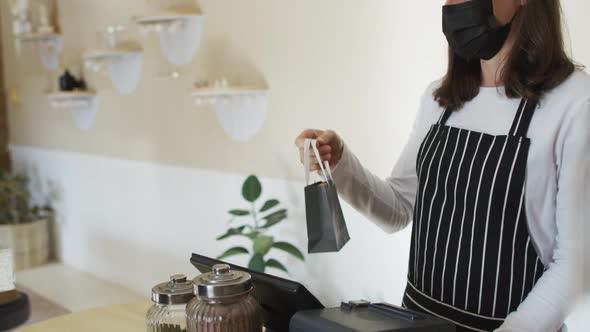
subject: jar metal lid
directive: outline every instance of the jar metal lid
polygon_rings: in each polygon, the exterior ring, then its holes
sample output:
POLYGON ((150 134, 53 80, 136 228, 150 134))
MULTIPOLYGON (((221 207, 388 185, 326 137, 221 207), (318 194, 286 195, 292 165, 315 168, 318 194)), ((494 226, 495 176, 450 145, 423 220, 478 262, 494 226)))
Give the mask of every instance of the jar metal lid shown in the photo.
POLYGON ((212 267, 211 272, 200 275, 193 280, 194 286, 194 293, 200 297, 213 298, 217 298, 235 296, 247 293, 252 289, 252 284, 251 275, 245 272, 231 270, 229 265, 225 264, 217 264, 212 267))
POLYGON ((158 284, 152 288, 152 301, 159 304, 186 304, 194 297, 193 290, 193 283, 187 279, 186 275, 178 274, 170 277, 170 281, 158 284))

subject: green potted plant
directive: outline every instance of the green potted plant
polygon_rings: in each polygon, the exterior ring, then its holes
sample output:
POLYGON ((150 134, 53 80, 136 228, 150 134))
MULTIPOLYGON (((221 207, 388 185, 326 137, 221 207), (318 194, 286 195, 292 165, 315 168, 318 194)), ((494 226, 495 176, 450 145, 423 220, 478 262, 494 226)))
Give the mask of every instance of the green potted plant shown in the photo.
POLYGON ((264 272, 268 268, 273 268, 281 270, 288 273, 288 269, 279 260, 272 258, 267 258, 267 256, 273 249, 285 252, 304 262, 304 257, 301 251, 297 247, 290 243, 278 240, 269 234, 269 230, 277 225, 287 218, 287 210, 280 207, 280 202, 276 199, 267 199, 261 206, 258 201, 262 193, 262 186, 259 180, 255 175, 251 175, 244 182, 242 186, 242 196, 249 205, 247 208, 233 209, 229 211, 231 218, 230 223, 231 227, 222 235, 217 238, 218 242, 229 238, 240 237, 249 240, 252 245, 251 250, 242 246, 235 246, 228 249, 221 255, 217 258, 224 259, 231 256, 240 255, 250 255, 248 266, 249 269, 260 272, 264 272))
POLYGON ((49 233, 48 220, 52 215, 52 209, 47 207, 33 206, 30 201, 31 196, 28 187, 28 177, 21 175, 15 175, 0 170, 0 245, 14 249, 15 271, 33 267, 47 263, 49 256, 49 233))

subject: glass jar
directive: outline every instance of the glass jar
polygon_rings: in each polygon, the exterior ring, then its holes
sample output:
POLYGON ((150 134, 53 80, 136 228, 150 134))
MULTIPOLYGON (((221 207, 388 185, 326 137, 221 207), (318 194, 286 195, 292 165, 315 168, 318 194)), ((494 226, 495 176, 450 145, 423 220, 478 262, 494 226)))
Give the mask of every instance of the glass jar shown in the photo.
POLYGON ((186 275, 174 275, 170 277, 170 281, 159 284, 152 288, 152 300, 154 304, 148 311, 146 317, 147 332, 187 332, 186 321, 186 311, 187 303, 194 297, 193 290, 193 283, 187 280, 186 275))
POLYGON ((187 323, 189 332, 225 331, 239 332, 262 332, 262 322, 258 304, 250 294, 252 283, 250 274, 239 271, 231 271, 228 264, 218 264, 213 266, 212 272, 201 275, 193 280, 196 297, 191 300, 187 307, 187 323))

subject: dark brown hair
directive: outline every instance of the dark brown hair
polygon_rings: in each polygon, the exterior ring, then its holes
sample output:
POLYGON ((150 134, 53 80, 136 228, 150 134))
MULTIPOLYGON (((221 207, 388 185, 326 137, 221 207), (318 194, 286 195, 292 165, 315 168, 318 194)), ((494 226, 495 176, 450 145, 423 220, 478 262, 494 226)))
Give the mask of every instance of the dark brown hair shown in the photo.
MULTIPOLYGON (((570 76, 576 70, 576 65, 567 55, 565 49, 562 29, 560 0, 529 0, 516 14, 512 22, 512 32, 514 36, 514 44, 505 61, 500 77, 505 87, 506 95, 511 98, 526 98, 532 101, 539 102, 544 93, 556 87, 570 76)), ((441 107, 450 108, 454 110, 458 109, 478 95, 482 78, 480 60, 465 60, 456 55, 453 50, 449 49, 448 69, 440 87, 432 94, 441 107)))

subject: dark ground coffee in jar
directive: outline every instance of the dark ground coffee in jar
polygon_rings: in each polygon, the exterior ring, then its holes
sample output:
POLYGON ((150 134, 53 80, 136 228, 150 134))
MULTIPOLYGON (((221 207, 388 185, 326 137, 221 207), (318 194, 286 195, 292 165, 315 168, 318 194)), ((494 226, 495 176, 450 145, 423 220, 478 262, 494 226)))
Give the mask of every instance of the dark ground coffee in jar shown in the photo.
POLYGON ((218 264, 213 267, 211 272, 200 275, 193 280, 195 296, 187 306, 187 323, 189 332, 227 331, 236 332, 262 332, 262 324, 260 310, 258 304, 250 294, 252 287, 252 282, 250 274, 240 271, 231 271, 229 265, 223 264, 218 264))

